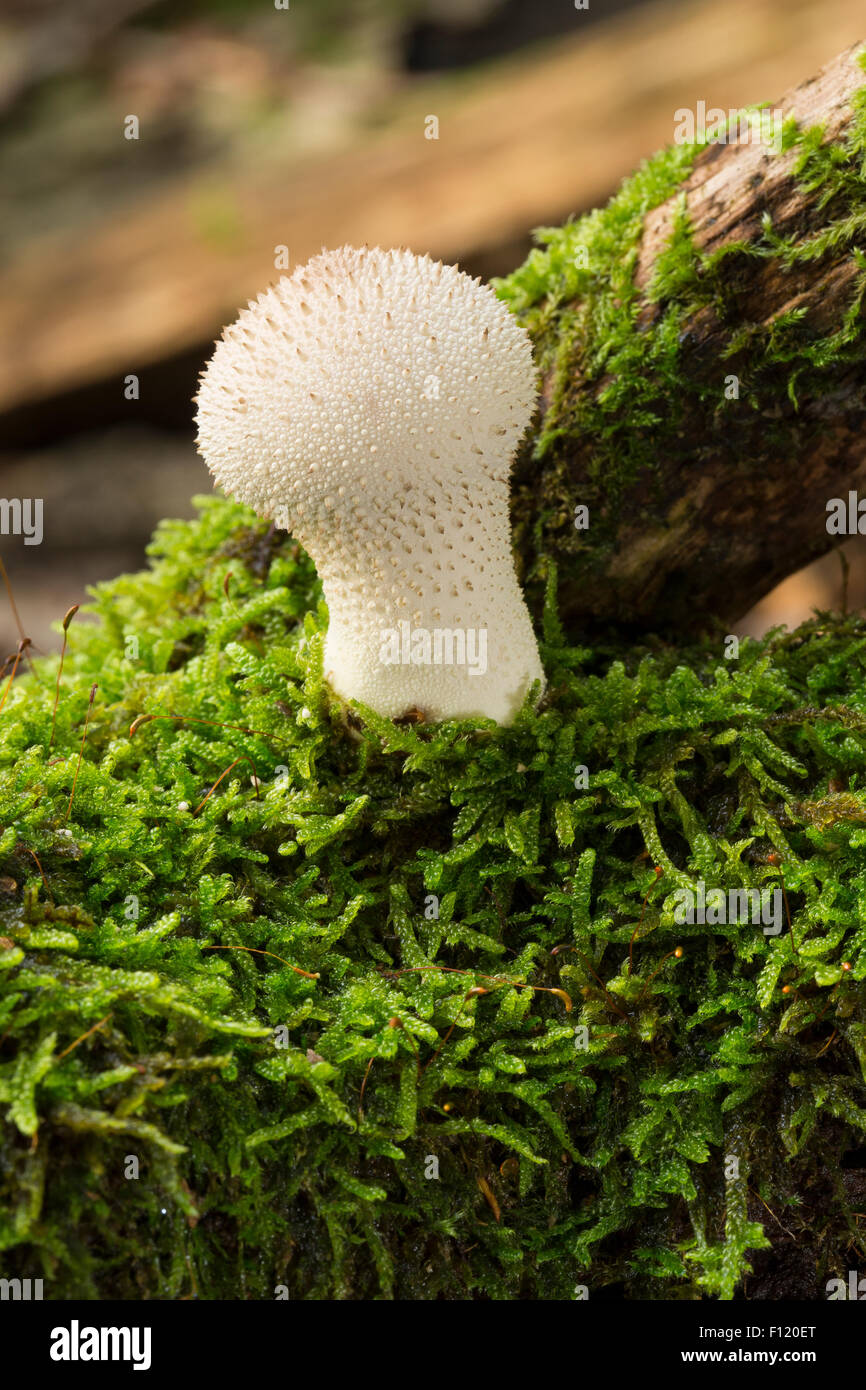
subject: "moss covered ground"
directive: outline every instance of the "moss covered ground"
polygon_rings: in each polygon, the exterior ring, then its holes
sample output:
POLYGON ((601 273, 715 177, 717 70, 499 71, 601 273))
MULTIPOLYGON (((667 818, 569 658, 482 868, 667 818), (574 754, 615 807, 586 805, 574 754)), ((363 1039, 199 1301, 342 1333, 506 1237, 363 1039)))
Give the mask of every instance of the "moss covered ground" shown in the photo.
POLYGON ((866 1129, 866 623, 831 615, 722 657, 717 642, 683 652, 658 642, 626 652, 569 646, 558 626, 552 581, 543 624, 548 695, 507 730, 482 721, 436 726, 397 724, 339 704, 321 680, 324 611, 312 565, 293 543, 237 505, 210 497, 193 523, 165 522, 154 541, 150 571, 98 586, 99 625, 71 623, 52 743, 57 657, 11 684, 1 713, 0 1236, 3 1276, 44 1277, 47 1297, 356 1298, 572 1298, 576 1296, 730 1297, 799 1251, 797 1295, 822 1298, 823 1281, 862 1262, 866 1129), (785 887, 791 918, 775 936, 752 924, 689 925, 676 921, 677 890, 703 879, 708 887, 785 887))
MULTIPOLYGON (((313 565, 291 540, 230 501, 200 498, 198 520, 161 525, 147 571, 97 587, 94 623, 72 620, 62 676, 56 655, 2 685, 0 723, 0 1273, 44 1279, 46 1297, 123 1298, 652 1298, 825 1297, 826 1283, 866 1260, 866 621, 837 613, 732 649, 717 635, 692 644, 603 632, 581 647, 561 628, 550 536, 571 522, 560 443, 576 432, 590 439, 607 494, 622 497, 677 421, 659 403, 677 398, 682 316, 698 295, 722 294, 717 263, 696 265, 685 221, 676 221, 652 291, 665 312, 635 347, 634 259, 644 217, 686 177, 695 149, 666 151, 632 179, 607 209, 559 230, 499 289, 533 334, 553 394, 535 455, 541 481, 518 508, 518 535, 541 632, 548 691, 508 729, 481 720, 437 726, 395 723, 338 702, 321 678, 326 615, 313 565), (678 893, 699 885, 783 894, 781 929, 750 920, 681 922, 678 893), (575 354, 598 394, 569 391, 575 354)), ((780 323, 748 383, 757 415, 781 395, 794 404, 808 357, 810 389, 862 350, 861 278, 849 314, 822 348, 780 323)), ((785 143, 847 247, 855 234, 842 205, 862 205, 865 104, 858 97, 849 141, 833 153, 816 133, 787 127, 785 143)), ((810 254, 761 230, 761 245, 731 248, 725 257, 810 254)), ((558 549, 563 564, 611 542, 602 529, 558 549)))

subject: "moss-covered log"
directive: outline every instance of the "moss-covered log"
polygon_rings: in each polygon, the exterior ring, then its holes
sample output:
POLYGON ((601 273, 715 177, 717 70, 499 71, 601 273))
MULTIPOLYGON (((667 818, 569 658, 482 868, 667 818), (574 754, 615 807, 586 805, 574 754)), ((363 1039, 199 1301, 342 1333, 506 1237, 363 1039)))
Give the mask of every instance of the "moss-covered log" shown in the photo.
POLYGON ((828 1282, 866 1260, 860 1213, 866 1196, 866 623, 851 617, 813 622, 796 634, 743 643, 738 662, 720 661, 714 647, 593 652, 564 645, 551 601, 543 624, 549 703, 505 729, 480 721, 413 728, 358 710, 351 726, 321 678, 325 612, 309 560, 242 508, 212 497, 196 523, 166 523, 154 547, 154 571, 99 586, 100 626, 73 628, 54 725, 55 659, 11 687, 0 721, 0 1248, 4 1277, 45 1277, 46 1298, 464 1298, 733 1297, 827 1297, 828 1282), (720 916, 709 890, 751 898, 752 910, 720 916), (679 895, 707 886, 707 912, 684 921, 679 895), (93 681, 99 682, 80 761, 83 727, 93 681))
POLYGON ((558 562, 562 614, 573 637, 599 621, 676 634, 695 631, 718 619, 729 625, 780 579, 840 542, 827 529, 827 500, 866 486, 866 319, 864 315, 866 207, 866 98, 862 62, 852 50, 794 92, 763 117, 765 140, 741 121, 729 140, 671 147, 639 170, 606 209, 541 235, 544 243, 500 288, 536 339, 544 374, 543 418, 517 469, 514 506, 518 544, 530 585, 545 574, 543 555, 558 562))

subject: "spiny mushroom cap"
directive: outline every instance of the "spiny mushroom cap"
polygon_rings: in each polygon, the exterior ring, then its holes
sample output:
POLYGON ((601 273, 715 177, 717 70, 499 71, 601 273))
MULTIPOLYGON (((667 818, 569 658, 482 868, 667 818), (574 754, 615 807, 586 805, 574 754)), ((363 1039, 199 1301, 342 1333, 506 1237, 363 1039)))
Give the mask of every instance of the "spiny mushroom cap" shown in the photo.
POLYGON ((325 666, 335 689, 393 715, 416 703, 436 716, 512 711, 541 671, 535 641, 512 565, 507 480, 514 448, 530 420, 535 402, 535 374, 529 337, 490 288, 456 269, 406 251, 343 248, 316 257, 258 297, 226 331, 201 379, 198 400, 199 448, 219 485, 266 516, 274 516, 299 539, 317 564, 330 614, 325 666), (456 670, 382 667, 376 634, 402 618, 417 624, 490 628, 490 670, 483 681, 456 670))
POLYGON ((531 346, 525 332, 489 287, 451 267, 407 251, 345 248, 320 254, 259 296, 224 333, 202 377, 198 397, 199 447, 219 485, 266 516, 287 505, 291 527, 337 504, 330 492, 360 483, 387 497, 408 473, 443 474, 449 463, 473 453, 487 476, 506 477, 513 449, 531 418, 536 392, 531 346))

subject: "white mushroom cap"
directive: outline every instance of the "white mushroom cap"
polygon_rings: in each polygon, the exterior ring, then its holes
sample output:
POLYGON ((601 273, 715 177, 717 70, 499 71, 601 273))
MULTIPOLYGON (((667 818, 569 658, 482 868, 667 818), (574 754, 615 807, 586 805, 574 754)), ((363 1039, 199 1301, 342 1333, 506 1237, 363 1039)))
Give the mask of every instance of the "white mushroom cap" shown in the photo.
POLYGON ((259 296, 224 333, 199 383, 198 446, 216 480, 226 491, 289 528, 315 561, 330 614, 324 671, 337 694, 363 701, 385 716, 398 717, 414 705, 434 720, 485 715, 505 724, 513 718, 533 680, 544 679, 531 622, 515 573, 511 550, 508 479, 513 453, 533 414, 536 388, 530 338, 490 288, 457 269, 407 251, 345 248, 320 254, 259 296), (461 644, 443 636, 436 664, 436 633, 464 633, 466 664, 447 664, 449 652, 459 660, 461 644))

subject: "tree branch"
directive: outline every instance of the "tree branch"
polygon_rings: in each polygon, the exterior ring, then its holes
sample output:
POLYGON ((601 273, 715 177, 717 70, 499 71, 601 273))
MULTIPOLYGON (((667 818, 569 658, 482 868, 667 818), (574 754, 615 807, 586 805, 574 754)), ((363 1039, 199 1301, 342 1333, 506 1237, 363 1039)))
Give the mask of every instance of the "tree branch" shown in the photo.
POLYGON ((752 139, 689 147, 673 146, 640 169, 605 210, 542 235, 545 242, 500 288, 533 335, 543 372, 542 417, 517 464, 514 489, 515 540, 530 594, 537 603, 549 556, 558 565, 560 605, 571 634, 604 623, 683 636, 721 622, 728 626, 782 578, 845 539, 827 532, 827 501, 859 488, 866 497, 866 397, 864 293, 866 289, 866 76, 854 49, 783 99, 784 135, 775 149, 752 139), (588 529, 575 529, 575 508, 582 503, 589 511, 588 529))

